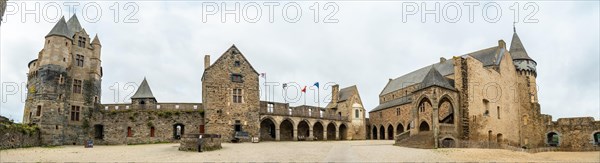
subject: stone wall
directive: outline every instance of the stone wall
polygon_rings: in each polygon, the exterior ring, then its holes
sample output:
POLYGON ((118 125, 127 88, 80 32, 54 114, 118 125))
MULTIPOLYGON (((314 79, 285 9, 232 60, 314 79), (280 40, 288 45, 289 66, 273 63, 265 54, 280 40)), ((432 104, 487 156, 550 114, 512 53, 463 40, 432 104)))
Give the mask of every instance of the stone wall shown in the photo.
POLYGON ((206 151, 210 151, 217 150, 222 148, 221 142, 220 135, 211 134, 185 134, 182 138, 180 142, 180 146, 178 149, 181 151, 190 151, 199 152, 198 147, 200 146, 203 152, 206 151), (204 138, 200 139, 199 138, 200 135, 204 138))
MULTIPOLYGON (((86 138, 88 140, 93 139, 96 144, 140 144, 166 142, 177 142, 181 136, 187 133, 199 133, 204 124, 203 115, 203 109, 186 109, 188 110, 162 107, 158 109, 137 110, 133 109, 109 110, 102 110, 94 112, 86 138), (179 137, 177 136, 178 125, 180 129, 179 137)), ((186 104, 191 106, 192 104, 186 104)))
POLYGON ((16 148, 29 147, 40 146, 40 134, 39 130, 36 126, 32 126, 17 124, 10 122, 0 122, 0 149, 7 149, 16 148))
POLYGON ((556 133, 559 137, 558 142, 558 146, 560 150, 571 151, 600 150, 599 142, 598 138, 594 139, 594 134, 600 134, 600 121, 595 121, 593 117, 583 117, 579 118, 560 118, 554 122, 550 122, 547 127, 544 137, 545 142, 546 146, 551 146, 548 142, 548 135, 552 133, 556 133))

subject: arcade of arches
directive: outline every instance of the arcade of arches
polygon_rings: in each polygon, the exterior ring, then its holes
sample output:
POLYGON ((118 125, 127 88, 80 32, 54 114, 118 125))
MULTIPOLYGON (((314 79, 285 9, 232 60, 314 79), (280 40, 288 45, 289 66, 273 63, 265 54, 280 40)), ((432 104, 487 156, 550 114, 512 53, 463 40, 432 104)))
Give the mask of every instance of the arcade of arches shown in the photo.
POLYGON ((260 139, 263 141, 284 141, 307 140, 348 140, 348 125, 342 122, 343 121, 328 120, 306 119, 294 117, 265 116, 263 116, 260 122, 260 139))

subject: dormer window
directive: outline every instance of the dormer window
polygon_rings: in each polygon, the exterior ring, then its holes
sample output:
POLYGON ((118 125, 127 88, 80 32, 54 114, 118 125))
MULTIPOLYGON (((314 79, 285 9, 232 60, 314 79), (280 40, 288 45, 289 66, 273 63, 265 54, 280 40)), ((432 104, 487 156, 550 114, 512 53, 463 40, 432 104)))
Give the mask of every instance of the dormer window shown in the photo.
POLYGON ((86 38, 84 37, 79 36, 78 45, 80 47, 85 48, 86 40, 86 38))
POLYGON ((243 76, 240 74, 232 74, 231 76, 231 80, 232 82, 243 83, 243 76))

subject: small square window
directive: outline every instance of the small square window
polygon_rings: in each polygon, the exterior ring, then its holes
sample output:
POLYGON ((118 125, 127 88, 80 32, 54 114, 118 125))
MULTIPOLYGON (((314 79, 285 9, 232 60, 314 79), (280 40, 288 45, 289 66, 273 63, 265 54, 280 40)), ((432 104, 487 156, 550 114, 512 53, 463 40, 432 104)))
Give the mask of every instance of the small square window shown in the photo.
POLYGON ((235 61, 234 63, 234 67, 240 67, 241 64, 240 61, 235 61))
POLYGON ((179 105, 175 105, 175 109, 179 109, 179 105))
POLYGON ((243 76, 240 74, 232 74, 231 77, 231 81, 233 82, 242 83, 243 81, 243 76))
POLYGON ((197 110, 196 109, 199 107, 197 105, 193 105, 193 109, 197 110))

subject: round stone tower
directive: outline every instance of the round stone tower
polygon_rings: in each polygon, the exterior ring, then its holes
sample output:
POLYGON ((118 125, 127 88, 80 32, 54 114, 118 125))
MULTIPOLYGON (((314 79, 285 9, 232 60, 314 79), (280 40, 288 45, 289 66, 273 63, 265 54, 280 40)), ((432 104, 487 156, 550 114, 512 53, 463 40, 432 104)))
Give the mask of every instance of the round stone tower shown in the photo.
POLYGON ((530 94, 531 102, 537 102, 537 94, 536 81, 537 73, 536 69, 537 63, 529 56, 524 47, 519 37, 516 32, 516 28, 513 28, 514 31, 509 52, 513 60, 513 64, 514 64, 518 74, 526 77, 528 81, 528 86, 530 89, 530 94))

